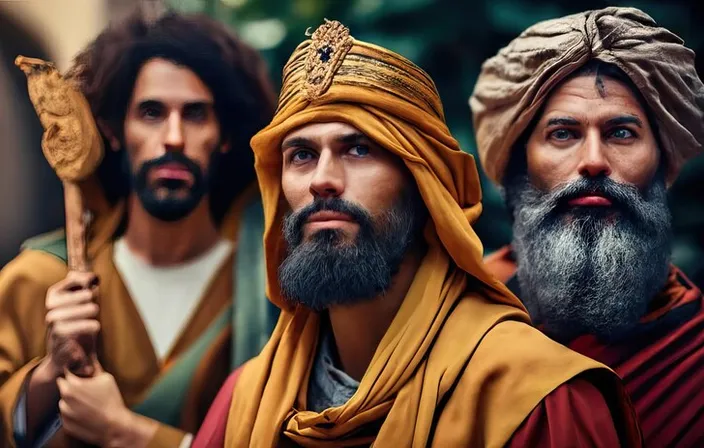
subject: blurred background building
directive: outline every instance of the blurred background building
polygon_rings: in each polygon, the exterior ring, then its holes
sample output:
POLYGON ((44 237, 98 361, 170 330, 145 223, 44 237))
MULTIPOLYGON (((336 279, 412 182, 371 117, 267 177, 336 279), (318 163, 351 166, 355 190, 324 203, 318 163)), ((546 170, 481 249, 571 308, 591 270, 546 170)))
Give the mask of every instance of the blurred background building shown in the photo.
MULTIPOLYGON (((350 28, 354 37, 387 47, 406 56, 428 71, 435 81, 444 103, 448 125, 467 152, 475 153, 468 102, 482 61, 491 56, 527 27, 539 21, 581 11, 615 5, 639 7, 661 24, 679 34, 698 55, 698 72, 704 79, 704 2, 691 0, 641 0, 637 1, 575 0, 188 0, 149 0, 162 2, 179 11, 205 13, 228 24, 240 35, 263 53, 269 64, 271 74, 278 87, 283 65, 308 28, 318 26, 324 18, 340 20, 350 28)), ((0 0, 0 170, 0 202, 3 212, 0 216, 0 266, 14 255, 24 238, 60 226, 63 218, 60 185, 44 160, 40 148, 41 130, 27 97, 24 76, 12 64, 17 53, 48 58, 65 70, 72 56, 110 21, 118 19, 137 4, 139 0, 0 0)), ((676 235, 674 259, 691 276, 696 276, 704 285, 704 157, 689 164, 670 192, 676 235)), ((476 226, 488 252, 510 241, 510 224, 497 189, 483 178, 485 211, 476 226)))

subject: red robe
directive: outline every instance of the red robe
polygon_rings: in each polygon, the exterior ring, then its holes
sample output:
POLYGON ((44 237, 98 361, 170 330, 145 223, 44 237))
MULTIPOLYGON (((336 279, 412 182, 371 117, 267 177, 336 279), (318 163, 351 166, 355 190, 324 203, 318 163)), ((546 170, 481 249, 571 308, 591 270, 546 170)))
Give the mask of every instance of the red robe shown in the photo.
MULTIPOLYGON (((704 297, 699 289, 688 280, 680 270, 673 266, 666 287, 653 301, 649 311, 640 324, 626 339, 606 344, 591 335, 584 335, 570 342, 567 346, 584 355, 608 365, 621 376, 636 409, 647 447, 704 447, 704 297)), ((506 283, 520 296, 515 278, 516 266, 510 247, 505 247, 484 259, 488 269, 500 280, 506 283)))
MULTIPOLYGON (((514 434, 508 446, 513 448, 536 447, 544 448, 581 447, 619 447, 619 436, 615 428, 608 405, 597 388, 587 381, 579 378, 575 379, 557 388, 538 405, 514 434)), ((224 384, 212 405, 205 420, 190 448, 223 448, 228 418, 234 388, 242 367, 232 374, 224 384)))

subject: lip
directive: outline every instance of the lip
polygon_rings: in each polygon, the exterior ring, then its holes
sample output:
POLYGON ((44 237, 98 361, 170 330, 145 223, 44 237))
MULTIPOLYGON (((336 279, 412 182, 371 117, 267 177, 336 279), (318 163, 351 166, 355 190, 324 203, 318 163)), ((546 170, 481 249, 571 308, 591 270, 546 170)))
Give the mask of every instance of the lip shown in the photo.
POLYGON ((170 179, 177 180, 190 181, 192 177, 191 173, 184 165, 177 163, 170 163, 154 168, 152 173, 153 179, 170 179))
POLYGON ((584 196, 580 196, 569 200, 568 204, 571 206, 602 207, 608 207, 613 205, 612 201, 605 197, 600 195, 586 195, 584 196))
POLYGON ((321 211, 313 214, 308 218, 307 223, 323 223, 335 221, 349 222, 353 222, 352 217, 347 214, 338 212, 330 211, 321 211))

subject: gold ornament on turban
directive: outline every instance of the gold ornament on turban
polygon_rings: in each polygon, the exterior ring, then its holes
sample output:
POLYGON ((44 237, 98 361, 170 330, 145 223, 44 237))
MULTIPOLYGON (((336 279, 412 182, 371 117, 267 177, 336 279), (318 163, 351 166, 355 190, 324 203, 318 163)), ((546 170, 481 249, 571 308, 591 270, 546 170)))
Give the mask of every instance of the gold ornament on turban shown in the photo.
POLYGON ((347 28, 339 22, 326 20, 324 24, 315 31, 312 37, 305 64, 305 70, 307 74, 305 86, 306 98, 311 101, 316 99, 326 91, 332 83, 333 77, 354 43, 347 28))

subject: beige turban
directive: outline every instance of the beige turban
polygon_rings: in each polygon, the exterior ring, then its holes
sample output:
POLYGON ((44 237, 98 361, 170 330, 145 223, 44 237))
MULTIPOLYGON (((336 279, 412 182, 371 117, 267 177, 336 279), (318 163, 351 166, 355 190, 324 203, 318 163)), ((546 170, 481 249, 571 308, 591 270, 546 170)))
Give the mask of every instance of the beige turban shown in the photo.
POLYGON ((480 160, 488 177, 501 184, 514 145, 552 90, 558 83, 592 59, 596 59, 616 65, 626 73, 642 94, 656 121, 663 153, 668 164, 667 176, 668 184, 674 180, 684 162, 701 152, 704 135, 704 87, 695 70, 695 55, 678 36, 656 24, 652 18, 636 8, 609 7, 601 10, 589 11, 539 23, 529 28, 496 55, 485 62, 470 100, 480 160))

